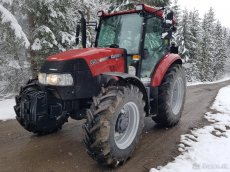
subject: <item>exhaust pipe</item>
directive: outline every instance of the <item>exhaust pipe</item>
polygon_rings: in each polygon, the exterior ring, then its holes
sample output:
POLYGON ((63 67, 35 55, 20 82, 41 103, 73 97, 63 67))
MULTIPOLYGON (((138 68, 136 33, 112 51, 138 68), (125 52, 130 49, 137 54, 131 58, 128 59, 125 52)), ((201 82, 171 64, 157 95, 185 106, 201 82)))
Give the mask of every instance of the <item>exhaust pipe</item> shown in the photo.
POLYGON ((81 31, 82 39, 82 47, 85 48, 86 48, 87 35, 86 34, 86 20, 85 20, 83 12, 79 10, 78 12, 80 13, 81 17, 81 19, 77 26, 76 33, 76 45, 78 45, 80 41, 79 40, 80 33, 81 31))

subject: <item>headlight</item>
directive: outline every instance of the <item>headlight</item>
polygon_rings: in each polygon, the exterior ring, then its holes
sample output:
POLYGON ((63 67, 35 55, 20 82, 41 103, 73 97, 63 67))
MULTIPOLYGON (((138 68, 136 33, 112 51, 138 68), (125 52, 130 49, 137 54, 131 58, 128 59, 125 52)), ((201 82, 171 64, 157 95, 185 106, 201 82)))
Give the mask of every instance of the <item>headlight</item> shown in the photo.
POLYGON ((73 79, 71 74, 51 74, 39 73, 38 77, 39 81, 39 83, 46 85, 61 86, 72 86, 73 84, 73 79))
POLYGON ((46 74, 44 73, 39 73, 38 76, 39 83, 44 84, 46 84, 46 74))

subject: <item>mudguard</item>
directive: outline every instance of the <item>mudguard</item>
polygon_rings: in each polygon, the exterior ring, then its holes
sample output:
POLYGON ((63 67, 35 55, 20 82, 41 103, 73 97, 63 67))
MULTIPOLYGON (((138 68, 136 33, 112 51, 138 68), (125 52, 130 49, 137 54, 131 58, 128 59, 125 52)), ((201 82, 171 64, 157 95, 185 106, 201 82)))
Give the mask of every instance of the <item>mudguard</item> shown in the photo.
POLYGON ((182 61, 181 57, 177 54, 167 54, 159 63, 154 72, 152 76, 151 82, 151 86, 153 87, 157 87, 161 85, 162 79, 163 81, 164 76, 171 65, 175 63, 180 64, 182 64, 182 61))
POLYGON ((112 81, 110 80, 117 81, 124 80, 130 84, 137 86, 143 94, 143 98, 146 104, 145 107, 146 116, 147 115, 149 114, 149 98, 146 88, 139 78, 135 76, 125 73, 111 72, 107 72, 100 75, 104 78, 107 78, 107 82, 112 81))

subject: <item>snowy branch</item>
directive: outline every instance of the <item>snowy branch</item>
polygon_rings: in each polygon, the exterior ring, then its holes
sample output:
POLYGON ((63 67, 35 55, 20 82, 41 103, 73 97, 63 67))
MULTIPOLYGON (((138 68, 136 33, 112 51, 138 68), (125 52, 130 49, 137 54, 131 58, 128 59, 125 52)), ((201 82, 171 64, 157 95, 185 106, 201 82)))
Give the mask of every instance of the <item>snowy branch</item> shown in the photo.
POLYGON ((30 45, 30 44, 25 33, 23 31, 21 27, 16 19, 12 14, 10 11, 9 11, 4 7, 0 4, 0 12, 1 16, 0 14, 1 22, 2 24, 7 23, 11 24, 10 25, 10 28, 13 30, 16 37, 16 38, 24 40, 23 41, 23 43, 27 49, 30 45))

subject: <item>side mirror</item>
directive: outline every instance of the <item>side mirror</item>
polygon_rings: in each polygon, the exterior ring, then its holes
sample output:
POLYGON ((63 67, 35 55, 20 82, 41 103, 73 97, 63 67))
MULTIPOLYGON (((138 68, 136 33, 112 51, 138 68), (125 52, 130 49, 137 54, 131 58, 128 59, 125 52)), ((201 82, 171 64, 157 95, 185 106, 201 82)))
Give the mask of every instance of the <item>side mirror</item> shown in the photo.
POLYGON ((163 27, 165 28, 169 28, 167 29, 171 28, 171 27, 174 23, 173 24, 174 20, 173 22, 174 18, 174 14, 172 10, 168 8, 165 8, 163 13, 164 13, 163 17, 164 15, 163 27))
POLYGON ((163 13, 164 19, 163 23, 164 33, 162 33, 162 39, 171 39, 174 31, 175 33, 177 30, 177 28, 173 25, 175 24, 174 21, 174 14, 172 10, 168 8, 165 8, 163 13))
POLYGON ((177 27, 173 26, 172 26, 171 30, 174 32, 177 32, 177 27))
POLYGON ((170 48, 170 53, 177 54, 179 53, 179 48, 174 41, 173 43, 172 41, 170 48))

